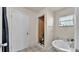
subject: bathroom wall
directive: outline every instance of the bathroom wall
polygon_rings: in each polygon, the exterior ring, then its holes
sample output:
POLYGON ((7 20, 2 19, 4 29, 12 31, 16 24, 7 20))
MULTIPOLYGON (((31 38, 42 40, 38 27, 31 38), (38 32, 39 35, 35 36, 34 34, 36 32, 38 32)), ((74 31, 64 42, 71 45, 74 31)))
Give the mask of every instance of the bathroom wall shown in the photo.
MULTIPOLYGON (((36 45, 36 35, 35 35, 36 32, 35 32, 35 21, 34 21, 36 18, 35 18, 35 13, 30 10, 28 10, 27 8, 19 8, 19 7, 18 8, 11 8, 9 7, 9 8, 7 8, 7 14, 8 15, 7 18, 8 18, 8 23, 9 23, 9 42, 10 42, 10 51, 18 51, 18 50, 24 49, 24 46, 26 46, 26 48, 30 47, 30 46, 33 46, 36 45), (24 26, 26 26, 26 27, 23 28, 26 28, 28 24, 28 32, 29 34, 28 34, 28 37, 26 37, 26 39, 25 40, 28 39, 27 42, 24 43, 22 43, 24 39, 24 37, 20 37, 22 31, 24 31, 25 30, 20 28, 20 26, 23 26, 18 23, 22 23, 20 21, 22 21, 23 22, 22 19, 29 19, 28 22, 26 22, 26 24, 24 26), (13 17, 13 14, 16 18, 13 17), (19 43, 20 45, 18 45, 19 43), (22 44, 24 44, 23 46, 22 44), (29 23, 27 24, 27 23, 29 23), (14 26, 14 25, 16 25, 14 26), (17 27, 17 26, 19 26, 17 27), (20 19, 19 19, 20 18, 20 19), (19 25, 18 24, 19 24, 19 25), (20 38, 19 38, 20 37, 20 38)), ((27 31, 25 31, 25 34, 27 36, 27 31)), ((24 22, 25 23, 25 22, 24 22)))
POLYGON ((54 29, 54 39, 65 39, 70 38, 68 39, 74 38, 74 26, 68 27, 59 27, 58 25, 58 21, 59 19, 58 18, 62 16, 74 14, 74 8, 65 8, 61 10, 60 10, 56 12, 55 11, 55 16, 54 29))
MULTIPOLYGON (((2 8, 0 6, 0 44, 2 43, 2 8)), ((0 51, 1 53, 2 51, 2 49, 0 45, 0 51)))
POLYGON ((76 45, 75 49, 79 51, 79 8, 76 8, 75 11, 75 21, 76 19, 75 23, 76 27, 75 25, 75 33, 76 31, 75 35, 75 39, 76 37, 75 42, 75 47, 76 45))
MULTIPOLYGON (((51 44, 53 39, 53 21, 54 21, 54 15, 53 15, 53 12, 49 10, 48 10, 48 8, 45 8, 39 12, 37 17, 44 15, 45 16, 45 47, 44 47, 45 49, 49 49, 51 47, 51 44), (50 24, 50 22, 52 23, 50 24)), ((37 24, 38 24, 38 19, 37 19, 37 24)), ((38 28, 38 25, 37 25, 37 28, 38 28)), ((37 35, 39 34, 37 33, 37 35)), ((38 31, 38 29, 37 30, 38 31)), ((38 37, 38 36, 37 36, 38 37)), ((38 39, 38 38, 37 39, 38 39)))
POLYGON ((46 47, 49 49, 52 47, 52 43, 53 39, 54 35, 53 37, 54 33, 54 12, 51 11, 47 9, 47 36, 46 45, 47 43, 46 47))

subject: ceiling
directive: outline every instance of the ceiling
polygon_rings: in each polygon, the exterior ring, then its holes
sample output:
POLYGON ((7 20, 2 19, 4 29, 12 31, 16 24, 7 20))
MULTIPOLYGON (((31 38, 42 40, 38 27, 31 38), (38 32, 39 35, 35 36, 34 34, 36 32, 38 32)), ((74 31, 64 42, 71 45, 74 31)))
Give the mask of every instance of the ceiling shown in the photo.
MULTIPOLYGON (((43 9, 46 8, 46 7, 25 7, 35 12, 38 12, 43 9)), ((65 8, 63 7, 47 7, 50 11, 57 11, 65 8)))
POLYGON ((58 11, 64 9, 64 7, 48 7, 49 10, 53 12, 58 11))
POLYGON ((38 12, 44 8, 45 7, 25 7, 35 12, 38 12))

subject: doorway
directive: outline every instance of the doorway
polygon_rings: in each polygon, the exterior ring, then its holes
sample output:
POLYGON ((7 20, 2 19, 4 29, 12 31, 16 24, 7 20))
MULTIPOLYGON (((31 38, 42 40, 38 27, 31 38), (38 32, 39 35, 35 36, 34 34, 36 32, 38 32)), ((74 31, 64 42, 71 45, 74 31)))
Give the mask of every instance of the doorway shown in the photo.
POLYGON ((38 22, 38 43, 39 41, 40 45, 44 45, 44 31, 45 33, 44 29, 45 27, 44 26, 45 20, 44 19, 44 15, 40 17, 38 17, 39 21, 38 22))

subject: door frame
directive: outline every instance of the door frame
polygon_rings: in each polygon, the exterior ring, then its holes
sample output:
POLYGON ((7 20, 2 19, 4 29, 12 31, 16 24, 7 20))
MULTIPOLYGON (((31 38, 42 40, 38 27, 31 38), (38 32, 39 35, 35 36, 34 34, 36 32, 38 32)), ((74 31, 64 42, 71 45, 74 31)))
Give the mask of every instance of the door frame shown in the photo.
MULTIPOLYGON (((39 21, 40 19, 39 18, 43 16, 44 16, 44 45, 42 46, 45 46, 45 15, 40 15, 42 16, 38 16, 38 35, 39 33, 39 21)), ((37 37, 38 39, 38 44, 39 42, 39 36, 37 37)))

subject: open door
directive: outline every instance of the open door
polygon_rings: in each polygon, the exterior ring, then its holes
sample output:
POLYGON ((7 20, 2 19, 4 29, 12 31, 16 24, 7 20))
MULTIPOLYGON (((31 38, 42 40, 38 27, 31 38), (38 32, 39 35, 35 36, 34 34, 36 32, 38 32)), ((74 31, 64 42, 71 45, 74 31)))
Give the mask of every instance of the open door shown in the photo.
POLYGON ((44 16, 40 16, 42 17, 39 17, 39 21, 38 28, 38 40, 41 45, 44 45, 44 16))

